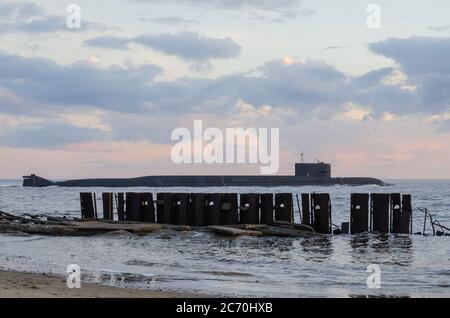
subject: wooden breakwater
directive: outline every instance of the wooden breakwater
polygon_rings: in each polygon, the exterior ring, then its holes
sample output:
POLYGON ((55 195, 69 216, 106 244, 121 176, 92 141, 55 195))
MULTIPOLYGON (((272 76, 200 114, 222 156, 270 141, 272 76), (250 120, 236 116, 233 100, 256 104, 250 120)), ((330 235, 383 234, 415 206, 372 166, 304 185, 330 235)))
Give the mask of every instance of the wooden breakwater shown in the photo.
MULTIPOLYGON (((350 209, 349 222, 342 223, 340 227, 333 224, 332 219, 332 203, 329 193, 305 193, 297 196, 291 193, 262 194, 250 193, 156 193, 110 193, 102 193, 103 216, 104 220, 112 221, 116 220, 146 223, 167 224, 182 226, 186 225, 195 227, 216 226, 231 226, 255 224, 271 226, 282 224, 294 224, 294 196, 302 225, 312 227, 316 233, 331 234, 356 234, 366 232, 412 234, 413 219, 412 200, 411 195, 396 193, 389 194, 383 193, 352 193, 350 199, 350 209), (116 206, 116 215, 113 211, 116 206)), ((80 193, 81 213, 83 219, 98 219, 95 193, 85 193, 80 193)))
MULTIPOLYGON (((59 236, 88 236, 119 231, 142 235, 168 230, 175 231, 198 231, 230 236, 259 236, 302 237, 319 236, 329 234, 354 234, 370 232, 381 233, 395 233, 412 234, 412 207, 410 195, 394 194, 351 194, 349 222, 343 222, 340 228, 332 222, 332 207, 330 195, 317 193, 297 195, 291 194, 243 194, 229 193, 225 194, 183 193, 109 193, 101 194, 103 216, 99 217, 97 211, 97 198, 95 193, 82 193, 80 196, 82 219, 52 216, 43 214, 37 215, 26 214, 14 215, 0 211, 0 233, 22 233, 59 236), (294 223, 294 207, 298 207, 301 224, 294 223)), ((450 229, 444 226, 426 209, 418 208, 424 215, 423 233, 414 233, 427 235, 425 231, 428 218, 435 236, 449 236, 450 229)))
MULTIPOLYGON (((258 224, 273 225, 275 221, 293 223, 294 217, 293 195, 288 193, 270 194, 241 194, 231 193, 227 194, 215 193, 159 193, 155 195, 151 193, 102 193, 103 211, 103 220, 115 220, 114 207, 116 207, 117 221, 127 221, 178 225, 205 226, 251 224, 258 224)), ((98 219, 96 193, 80 193, 81 215, 83 219, 98 219)))

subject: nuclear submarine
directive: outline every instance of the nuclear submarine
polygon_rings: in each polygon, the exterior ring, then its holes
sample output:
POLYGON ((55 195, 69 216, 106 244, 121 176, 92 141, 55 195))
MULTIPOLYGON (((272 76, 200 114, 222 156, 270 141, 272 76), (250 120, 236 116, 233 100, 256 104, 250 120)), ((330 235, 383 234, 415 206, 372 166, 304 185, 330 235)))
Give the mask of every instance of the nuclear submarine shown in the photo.
POLYGON ((139 187, 225 187, 229 186, 246 187, 269 187, 292 186, 322 186, 345 185, 355 186, 372 185, 377 185, 381 186, 386 185, 382 180, 368 177, 332 177, 331 168, 331 164, 322 162, 315 163, 297 163, 295 166, 295 175, 290 176, 286 175, 271 175, 227 176, 202 175, 190 176, 150 176, 134 178, 114 178, 82 179, 62 181, 51 181, 38 176, 35 174, 23 177, 23 187, 48 187, 52 186, 67 187, 99 187, 116 188, 139 187))

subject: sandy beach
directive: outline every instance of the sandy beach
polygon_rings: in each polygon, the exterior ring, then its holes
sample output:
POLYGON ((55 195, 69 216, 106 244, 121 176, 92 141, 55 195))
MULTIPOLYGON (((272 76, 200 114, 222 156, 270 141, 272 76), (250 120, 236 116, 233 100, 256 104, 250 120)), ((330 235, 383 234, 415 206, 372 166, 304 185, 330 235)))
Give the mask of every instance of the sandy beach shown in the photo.
POLYGON ((58 277, 53 277, 41 274, 36 274, 12 272, 0 272, 0 298, 197 298, 202 296, 197 294, 193 294, 164 291, 150 291, 135 289, 126 289, 83 283, 80 289, 69 289, 66 285, 65 279, 58 277))

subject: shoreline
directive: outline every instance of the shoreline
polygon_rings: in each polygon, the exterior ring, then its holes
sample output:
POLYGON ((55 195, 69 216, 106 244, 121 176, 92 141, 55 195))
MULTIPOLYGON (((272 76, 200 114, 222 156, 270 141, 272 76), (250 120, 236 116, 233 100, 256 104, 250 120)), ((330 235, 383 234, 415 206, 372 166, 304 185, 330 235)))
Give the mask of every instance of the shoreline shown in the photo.
POLYGON ((201 298, 206 296, 200 294, 168 291, 156 291, 137 289, 130 289, 100 285, 81 282, 81 289, 69 289, 66 285, 66 280, 62 277, 41 274, 18 272, 0 271, 0 298, 201 298))

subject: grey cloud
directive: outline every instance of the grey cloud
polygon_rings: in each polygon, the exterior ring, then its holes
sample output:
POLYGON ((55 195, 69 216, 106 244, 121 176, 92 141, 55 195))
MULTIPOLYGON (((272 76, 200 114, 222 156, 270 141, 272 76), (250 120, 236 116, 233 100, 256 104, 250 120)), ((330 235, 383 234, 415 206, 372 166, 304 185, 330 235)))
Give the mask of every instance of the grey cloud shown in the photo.
POLYGON ((184 25, 196 24, 199 23, 195 20, 183 18, 182 17, 166 16, 168 17, 150 18, 141 17, 139 21, 146 22, 151 22, 155 23, 169 26, 184 25))
POLYGON ((41 124, 34 124, 17 126, 13 128, 4 128, 0 129, 0 144, 4 146, 21 148, 25 147, 36 148, 54 148, 74 143, 96 141, 106 139, 108 138, 107 134, 97 129, 77 127, 69 124, 61 123, 43 123, 41 124))
POLYGON ((383 76, 370 74, 360 78, 352 78, 323 63, 311 62, 286 65, 279 61, 271 62, 257 69, 263 76, 249 76, 242 74, 229 75, 214 79, 195 79, 183 78, 170 82, 154 82, 154 78, 161 70, 152 65, 131 69, 116 68, 100 69, 86 64, 61 65, 45 59, 27 58, 4 54, 0 54, 0 85, 20 96, 39 103, 56 106, 88 106, 128 113, 149 113, 162 115, 173 114, 183 114, 196 112, 211 113, 223 113, 232 112, 237 100, 242 99, 258 107, 268 104, 277 107, 291 107, 306 116, 319 110, 331 116, 342 109, 349 102, 372 102, 375 108, 377 99, 371 94, 380 94, 378 101, 383 101, 386 107, 395 112, 400 106, 388 103, 391 98, 397 102, 408 96, 408 92, 402 91, 397 87, 375 82, 383 76))
POLYGON ((45 33, 52 32, 65 31, 69 30, 66 26, 65 17, 47 16, 43 18, 36 18, 28 21, 20 22, 4 23, 0 24, 0 33, 11 33, 15 32, 34 33, 45 33))
POLYGON ((79 63, 72 65, 61 65, 47 59, 39 58, 25 58, 0 52, 0 85, 21 97, 52 105, 70 105, 74 106, 83 105, 125 111, 135 111, 147 101, 149 85, 156 75, 160 74, 162 70, 157 66, 149 65, 133 68, 110 67, 104 70, 86 63, 79 63))
POLYGON ((438 32, 446 32, 450 31, 450 25, 443 25, 439 26, 435 26, 429 27, 430 30, 438 32))
POLYGON ((99 30, 106 29, 106 27, 98 23, 82 20, 82 27, 79 29, 69 29, 66 25, 67 16, 59 16, 47 14, 42 7, 30 2, 19 2, 17 3, 7 3, 0 5, 0 34, 15 33, 41 33, 64 32, 81 32, 95 29, 99 30))
POLYGON ((370 86, 376 85, 386 77, 390 75, 391 75, 394 70, 394 68, 390 67, 385 67, 387 68, 382 68, 377 70, 371 71, 357 78, 354 82, 355 84, 366 87, 372 87, 370 86))
POLYGON ((162 52, 166 54, 177 56, 189 60, 203 61, 211 59, 225 59, 237 57, 239 55, 241 48, 232 38, 225 38, 221 39, 202 37, 196 33, 192 32, 182 32, 177 34, 169 34, 169 33, 154 35, 142 35, 135 38, 132 40, 135 42, 162 52))
MULTIPOLYGON (((349 103, 370 107, 375 117, 380 116, 385 112, 396 114, 440 113, 448 109, 450 97, 450 81, 446 73, 433 73, 438 68, 430 63, 423 74, 409 75, 408 84, 414 83, 419 87, 414 91, 402 89, 401 85, 390 85, 383 82, 384 77, 391 75, 393 68, 384 68, 372 71, 358 77, 350 76, 325 63, 309 61, 292 63, 287 65, 279 61, 270 62, 256 69, 258 76, 246 74, 234 74, 212 79, 202 79, 182 78, 168 82, 153 80, 161 70, 153 65, 129 69, 114 67, 102 69, 83 64, 61 65, 45 59, 27 58, 6 54, 0 54, 0 86, 37 104, 50 105, 54 107, 73 107, 84 106, 95 107, 122 113, 148 115, 162 118, 193 113, 233 114, 236 103, 241 99, 257 108, 267 105, 277 108, 289 108, 296 111, 303 118, 315 116, 329 118, 344 110, 349 103)), ((421 54, 421 49, 411 50, 410 55, 421 54)), ((403 66, 404 61, 399 58, 398 63, 403 66)), ((416 59, 409 55, 407 59, 416 59)))
POLYGON ((128 1, 155 4, 160 4, 170 2, 178 4, 196 7, 217 8, 228 10, 235 10, 241 12, 244 10, 248 10, 259 19, 261 18, 261 14, 257 12, 273 14, 277 15, 274 21, 285 19, 291 19, 302 15, 306 16, 312 13, 313 11, 303 8, 303 0, 279 0, 275 1, 271 0, 130 0, 128 1))
POLYGON ((33 17, 39 15, 44 15, 45 13, 43 9, 37 5, 33 3, 29 2, 9 2, 0 4, 0 17, 3 19, 15 18, 19 18, 23 19, 24 18, 33 17))
POLYGON ((91 39, 84 42, 84 45, 88 46, 117 49, 127 49, 129 43, 136 43, 141 45, 158 51, 168 55, 173 55, 188 61, 201 64, 206 63, 213 59, 228 59, 238 57, 242 47, 230 38, 213 38, 203 37, 196 33, 192 32, 181 32, 176 34, 167 33, 159 34, 146 34, 131 38, 112 36, 104 36, 91 39))
POLYGON ((347 48, 343 46, 327 46, 329 47, 325 47, 324 50, 337 50, 347 48))
POLYGON ((374 52, 392 59, 396 61, 408 75, 412 75, 428 73, 450 74, 450 38, 413 37, 406 39, 399 39, 393 38, 372 44, 368 47, 374 52))
POLYGON ((416 98, 411 108, 417 112, 434 113, 449 111, 450 105, 450 38, 440 37, 436 38, 418 37, 413 37, 406 39, 390 39, 380 42, 374 43, 369 46, 371 50, 379 54, 392 59, 397 63, 408 77, 407 83, 416 87, 416 98))
MULTIPOLYGON (((439 114, 449 110, 450 100, 450 77, 445 65, 446 57, 439 50, 449 51, 441 38, 417 41, 414 37, 411 42, 392 39, 371 45, 371 48, 392 58, 400 65, 408 77, 407 84, 417 85, 416 91, 402 89, 401 85, 389 85, 382 82, 384 78, 391 75, 393 68, 382 68, 357 77, 350 76, 325 63, 308 61, 286 64, 279 61, 270 62, 256 69, 258 76, 246 74, 234 74, 212 79, 181 78, 170 82, 155 81, 155 76, 162 71, 156 66, 150 65, 133 68, 112 67, 100 68, 84 63, 61 65, 47 59, 22 57, 0 52, 0 98, 10 101, 5 105, 5 112, 20 106, 20 113, 30 113, 25 107, 39 107, 42 111, 50 106, 53 113, 59 107, 66 109, 84 106, 112 111, 113 115, 108 116, 103 120, 114 129, 109 137, 98 131, 88 131, 88 137, 76 129, 64 127, 59 123, 49 124, 48 130, 42 125, 8 132, 2 131, 3 137, 10 145, 39 146, 38 138, 45 138, 51 133, 58 135, 57 128, 62 131, 62 136, 55 136, 46 146, 55 146, 69 142, 86 141, 90 138, 112 138, 116 140, 135 140, 148 139, 162 141, 168 136, 167 127, 173 127, 172 122, 184 115, 197 113, 227 116, 234 115, 236 102, 241 99, 257 108, 270 104, 274 109, 289 108, 297 112, 297 116, 291 116, 293 121, 314 117, 329 119, 343 110, 350 102, 371 108, 374 117, 380 116, 385 112, 396 114, 439 114), (11 92, 30 103, 17 104, 4 92, 11 92), (409 55, 399 43, 407 45, 409 55), (425 58, 426 63, 413 64, 425 58), (143 120, 150 117, 152 121, 143 120)), ((441 129, 447 125, 442 122, 441 129)))
POLYGON ((106 48, 123 50, 128 49, 128 44, 132 41, 129 39, 116 36, 102 36, 87 40, 84 43, 85 46, 95 47, 106 48))

